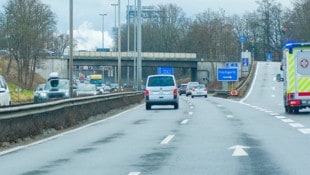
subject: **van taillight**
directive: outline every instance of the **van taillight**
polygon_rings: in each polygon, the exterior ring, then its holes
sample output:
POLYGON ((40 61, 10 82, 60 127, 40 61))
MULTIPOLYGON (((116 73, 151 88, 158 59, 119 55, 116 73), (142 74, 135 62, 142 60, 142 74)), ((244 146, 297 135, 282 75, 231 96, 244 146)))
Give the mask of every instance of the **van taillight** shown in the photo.
POLYGON ((145 95, 148 96, 149 96, 150 93, 149 90, 145 90, 145 95))
POLYGON ((176 89, 174 89, 173 94, 176 95, 178 94, 178 90, 176 89))

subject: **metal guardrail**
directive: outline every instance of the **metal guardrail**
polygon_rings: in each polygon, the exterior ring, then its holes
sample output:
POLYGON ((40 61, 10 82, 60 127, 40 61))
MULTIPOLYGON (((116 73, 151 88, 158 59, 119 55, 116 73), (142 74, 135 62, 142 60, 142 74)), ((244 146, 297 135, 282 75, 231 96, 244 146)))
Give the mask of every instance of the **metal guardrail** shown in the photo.
POLYGON ((143 92, 127 92, 123 93, 117 93, 94 96, 74 98, 54 101, 43 103, 12 107, 8 108, 0 108, 0 142, 13 142, 18 139, 38 135, 47 129, 52 128, 58 130, 73 126, 93 116, 106 113, 113 109, 118 109, 132 104, 139 103, 143 100, 144 96, 143 92))
POLYGON ((52 111, 77 105, 86 105, 90 103, 98 102, 104 100, 104 101, 112 99, 120 98, 126 96, 130 96, 138 94, 140 94, 143 92, 127 92, 125 93, 119 93, 107 94, 95 96, 78 97, 76 98, 66 99, 53 101, 42 103, 32 104, 20 106, 10 107, 4 108, 0 108, 0 122, 2 118, 3 119, 7 119, 25 116, 26 115, 30 115, 38 113, 42 113, 52 111))

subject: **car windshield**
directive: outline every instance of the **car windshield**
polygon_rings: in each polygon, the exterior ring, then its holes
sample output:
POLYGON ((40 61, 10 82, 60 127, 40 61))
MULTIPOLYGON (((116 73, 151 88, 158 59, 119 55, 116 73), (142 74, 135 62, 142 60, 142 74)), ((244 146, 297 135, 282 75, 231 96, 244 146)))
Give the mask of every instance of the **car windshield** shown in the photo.
MULTIPOLYGON (((66 90, 69 89, 69 81, 65 79, 59 79, 59 82, 57 88, 58 89, 66 90)), ((48 82, 45 87, 46 91, 47 90, 51 89, 51 86, 48 82)))
POLYGON ((155 77, 150 77, 148 84, 149 87, 156 86, 174 86, 174 82, 172 77, 168 76, 153 76, 155 77))
POLYGON ((6 89, 6 85, 3 79, 1 77, 0 79, 0 88, 6 89))

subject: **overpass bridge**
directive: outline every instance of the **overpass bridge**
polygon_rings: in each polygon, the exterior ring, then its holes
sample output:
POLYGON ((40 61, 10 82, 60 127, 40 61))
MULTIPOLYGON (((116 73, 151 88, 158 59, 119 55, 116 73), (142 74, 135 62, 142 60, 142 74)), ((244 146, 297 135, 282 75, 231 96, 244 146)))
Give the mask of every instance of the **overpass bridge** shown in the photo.
MULTIPOLYGON (((142 61, 142 79, 146 79, 147 75, 152 74, 157 74, 157 67, 174 67, 175 76, 178 78, 190 77, 191 80, 197 80, 197 58, 195 53, 169 53, 147 52, 141 53, 142 61)), ((116 77, 118 66, 118 52, 100 52, 90 51, 84 52, 75 51, 73 54, 73 59, 74 69, 75 75, 82 73, 88 75, 94 73, 104 74, 104 79, 110 82, 116 82, 116 77)), ((131 84, 134 76, 134 67, 136 67, 136 52, 121 52, 122 81, 131 84)))
MULTIPOLYGON (((192 81, 198 81, 205 84, 204 80, 210 79, 215 76, 212 70, 214 66, 202 59, 198 59, 196 53, 174 53, 152 52, 141 52, 142 62, 142 79, 145 80, 149 74, 157 74, 157 67, 174 67, 174 73, 177 79, 181 79, 188 78, 192 81)), ((104 82, 117 82, 118 56, 118 52, 107 52, 85 51, 73 51, 73 73, 74 77, 79 77, 80 74, 87 75, 98 73, 103 75, 104 79, 104 82)), ((136 52, 121 52, 121 74, 122 83, 132 85, 134 79, 136 63, 136 52)), ((60 72, 65 78, 68 74, 69 57, 67 56, 61 58, 62 63, 57 65, 54 62, 57 58, 53 58, 53 63, 45 63, 45 68, 41 71, 49 71, 47 67, 52 65, 52 71, 48 72, 56 71, 60 72), (56 69, 63 67, 62 69, 66 69, 65 71, 56 69)))

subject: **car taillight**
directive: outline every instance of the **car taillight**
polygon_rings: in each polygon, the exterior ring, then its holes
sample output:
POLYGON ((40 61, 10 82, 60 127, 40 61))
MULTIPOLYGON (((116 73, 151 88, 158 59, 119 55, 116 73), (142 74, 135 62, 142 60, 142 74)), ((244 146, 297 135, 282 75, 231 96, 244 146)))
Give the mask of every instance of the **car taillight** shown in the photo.
POLYGON ((176 95, 178 94, 178 90, 176 89, 174 89, 173 94, 176 95))
POLYGON ((195 90, 193 87, 192 89, 193 93, 195 90))
POLYGON ((207 91, 207 88, 204 88, 204 91, 207 91))

